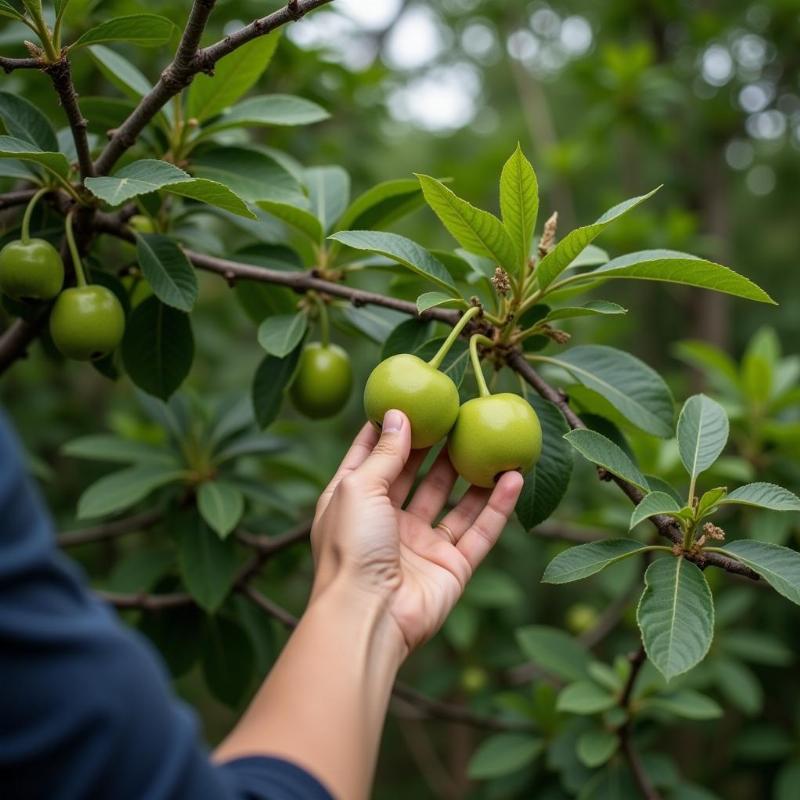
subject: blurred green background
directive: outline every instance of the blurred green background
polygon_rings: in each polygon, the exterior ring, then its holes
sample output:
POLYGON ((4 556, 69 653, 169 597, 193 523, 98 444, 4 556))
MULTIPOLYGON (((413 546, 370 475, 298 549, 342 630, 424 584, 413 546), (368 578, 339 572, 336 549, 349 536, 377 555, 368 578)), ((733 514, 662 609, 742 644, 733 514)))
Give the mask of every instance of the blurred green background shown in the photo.
MULTIPOLYGON (((337 0, 288 30, 258 91, 294 93, 316 101, 331 112, 330 120, 305 128, 270 129, 253 137, 291 154, 306 166, 341 164, 351 175, 354 195, 381 180, 422 173, 452 178, 454 190, 473 203, 496 210, 498 171, 518 140, 538 171, 544 216, 558 210, 561 233, 594 220, 605 208, 663 183, 660 193, 597 240, 611 254, 660 247, 689 251, 730 266, 759 283, 781 303, 777 309, 665 284, 612 282, 605 296, 631 309, 623 320, 579 322, 571 329, 576 343, 607 343, 629 350, 666 376, 679 402, 700 388, 726 403, 737 431, 719 479, 772 476, 796 492, 800 486, 800 400, 796 392, 800 328, 800 232, 797 187, 800 177, 800 5, 797 0, 693 2, 687 0, 536 2, 500 0, 337 0), (771 380, 796 391, 789 401, 770 409, 745 373, 739 389, 725 386, 713 369, 714 358, 674 344, 682 340, 706 341, 738 363, 759 330, 749 355, 769 360, 771 380)), ((694 679, 721 692, 727 715, 715 723, 661 726, 652 730, 652 750, 668 752, 683 775, 727 798, 797 797, 799 783, 776 777, 800 756, 796 671, 798 611, 779 598, 714 575, 715 589, 733 608, 729 625, 771 633, 783 654, 755 664, 755 699, 744 708, 714 672, 694 679)), ((532 686, 510 687, 507 672, 523 660, 513 630, 532 621, 562 628, 576 603, 600 613, 631 579, 617 569, 576 588, 541 588, 543 566, 559 547, 512 527, 440 637, 411 659, 404 678, 431 695, 490 711, 511 691, 528 698, 532 686)), ((79 435, 110 430, 156 441, 163 435, 144 415, 129 381, 109 382, 89 366, 62 362, 39 344, 0 381, 0 399, 16 424, 60 528, 75 528, 75 498, 109 466, 79 464, 60 453, 65 442, 79 435)), ((466 766, 484 734, 464 726, 414 719, 407 709, 388 721, 375 797, 409 798, 571 797, 544 764, 490 783, 469 781, 466 766)), ((253 529, 272 532, 304 518, 362 418, 358 390, 341 418, 310 424, 287 410, 271 430, 292 443, 281 456, 253 466, 253 474, 279 489, 288 509, 248 521, 253 529)), ((253 325, 221 280, 202 275, 201 298, 193 318, 198 355, 185 390, 196 408, 246 394, 260 356, 253 325)), ((587 465, 582 464, 557 517, 575 524, 625 531, 630 508, 613 487, 596 484, 587 465)), ((301 547, 269 563, 262 586, 295 611, 301 610, 312 566, 301 547)), ((236 696, 233 710, 213 698, 197 665, 180 676, 177 688, 199 708, 211 742, 223 734, 248 696, 236 696)), ((187 3, 73 1, 66 30, 79 33, 91 20, 149 9, 181 23, 187 3)), ((77 552, 99 586, 127 586, 114 567, 154 542, 152 536, 77 552)), ((249 672, 231 674, 251 691, 285 635, 269 623, 253 621, 249 672)), ((3 76, 2 89, 35 101, 62 127, 47 79, 34 71, 3 76)), ((230 0, 219 2, 208 31, 209 41, 278 4, 230 0)), ((453 246, 431 212, 422 209, 394 228, 431 247, 453 246)), ((671 445, 634 437, 633 447, 647 468, 669 478, 679 464, 671 445)), ((223 256, 242 246, 247 234, 218 219, 209 219, 207 239, 192 246, 223 256)), ((730 526, 796 545, 797 526, 750 514, 730 526)), ((81 96, 118 94, 81 52, 72 65, 81 96)), ((358 388, 379 356, 380 344, 342 332, 336 335, 355 357, 358 388)), ((633 610, 600 649, 607 659, 636 645, 633 610)), ((170 53, 117 46, 154 81, 170 53)), ((178 628, 190 634, 204 623, 187 612, 187 620, 164 620, 167 635, 136 618, 162 649, 178 628)), ((0 54, 24 56, 14 23, 0 25, 0 54)), ((96 254, 109 270, 123 265, 133 252, 104 246, 96 254)), ((382 315, 377 339, 400 319, 382 315)), ((5 230, 18 225, 17 213, 2 212, 5 230)), ((373 277, 363 284, 386 289, 387 280, 373 277)))

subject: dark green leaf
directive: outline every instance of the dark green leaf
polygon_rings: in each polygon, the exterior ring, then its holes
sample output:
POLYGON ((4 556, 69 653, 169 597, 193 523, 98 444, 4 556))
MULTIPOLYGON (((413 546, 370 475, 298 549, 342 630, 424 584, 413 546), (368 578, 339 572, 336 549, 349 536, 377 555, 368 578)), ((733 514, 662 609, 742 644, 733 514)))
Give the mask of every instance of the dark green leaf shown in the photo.
POLYGON ((197 278, 194 269, 179 246, 171 238, 158 234, 136 234, 138 265, 157 298, 166 304, 181 311, 190 312, 198 296, 197 278))
POLYGON ((632 539, 609 539, 571 547, 557 555, 548 565, 542 578, 543 583, 560 584, 582 579, 594 574, 623 559, 651 550, 652 548, 632 539))
POLYGON ((56 135, 48 119, 37 107, 21 96, 0 90, 0 117, 9 135, 34 145, 36 150, 55 152, 59 150, 56 135))
POLYGON ((270 316, 260 325, 258 332, 258 341, 261 347, 268 353, 279 358, 283 358, 293 351, 301 342, 306 332, 308 323, 307 316, 303 313, 286 315, 270 316))
POLYGON ((586 429, 578 429, 567 432, 564 437, 581 455, 614 475, 633 484, 645 492, 649 490, 646 480, 638 468, 618 446, 598 432, 586 429))
POLYGON ((162 45, 169 41, 174 27, 172 22, 164 17, 151 14, 136 14, 132 15, 111 18, 86 31, 79 39, 70 46, 70 50, 74 51, 82 47, 102 42, 117 41, 124 41, 144 47, 152 47, 162 45))
POLYGON ((279 414, 285 391, 295 371, 302 349, 299 345, 295 350, 283 358, 269 355, 264 358, 257 369, 254 378, 252 390, 252 400, 256 418, 260 427, 265 428, 269 426, 279 414))
POLYGON ((579 681, 587 678, 587 670, 591 660, 589 652, 585 647, 566 633, 558 629, 539 625, 533 625, 516 630, 516 640, 525 657, 546 672, 566 681, 579 681))
POLYGON ((201 483, 197 491, 198 510, 205 521, 222 539, 226 538, 235 528, 239 522, 244 511, 244 499, 242 493, 233 485, 223 480, 216 479, 201 483))
POLYGON ((536 759, 543 751, 545 746, 543 740, 526 734, 506 733, 494 735, 482 743, 471 759, 467 771, 470 778, 476 780, 484 780, 494 778, 518 771, 536 759))

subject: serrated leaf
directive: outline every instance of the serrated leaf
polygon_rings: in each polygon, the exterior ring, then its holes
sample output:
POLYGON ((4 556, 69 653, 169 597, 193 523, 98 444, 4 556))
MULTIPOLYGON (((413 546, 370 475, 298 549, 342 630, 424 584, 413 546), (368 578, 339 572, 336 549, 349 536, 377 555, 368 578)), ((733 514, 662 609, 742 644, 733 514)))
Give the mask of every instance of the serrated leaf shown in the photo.
POLYGON ((598 300, 588 302, 582 306, 574 306, 557 308, 548 312, 546 316, 542 318, 541 322, 548 322, 579 317, 616 315, 627 314, 628 310, 621 306, 615 303, 607 301, 598 300))
POLYGON ((416 301, 417 312, 421 314, 428 309, 448 304, 467 305, 466 301, 460 298, 455 298, 447 294, 439 292, 426 292, 419 296, 416 301))
POLYGON ((644 431, 667 439, 673 435, 674 404, 671 392, 661 376, 646 364, 627 352, 601 345, 586 345, 572 348, 554 357, 546 357, 545 361, 564 368, 581 384, 599 394, 630 422, 644 431))
POLYGON ((378 230, 391 222, 409 213, 423 204, 423 197, 419 182, 413 179, 399 179, 382 182, 371 188, 356 198, 344 212, 338 223, 339 230, 360 229, 378 230))
POLYGON ((64 153, 44 151, 29 141, 5 135, 0 137, 0 158, 7 158, 36 163, 57 174, 62 177, 67 177, 69 173, 69 163, 64 153))
POLYGON ((656 710, 669 713, 682 718, 699 721, 704 720, 716 719, 722 716, 723 710, 719 704, 711 698, 694 690, 688 689, 683 689, 673 693, 655 696, 644 699, 641 703, 641 711, 656 710))
POLYGON ((696 565, 683 558, 666 557, 654 561, 645 572, 645 588, 637 609, 637 621, 641 630, 645 649, 649 659, 668 681, 672 678, 689 670, 700 662, 708 652, 713 637, 714 621, 713 599, 704 575, 696 565))
POLYGON ((800 499, 795 494, 784 488, 774 484, 765 482, 756 482, 739 487, 728 494, 718 504, 723 505, 737 504, 779 511, 800 511, 800 499))
POLYGON ((680 511, 681 507, 671 494, 658 491, 654 491, 646 495, 636 507, 632 513, 630 522, 629 529, 633 529, 637 524, 650 517, 662 514, 667 514, 680 511))
POLYGON ((412 240, 394 233, 367 231, 340 231, 328 237, 353 249, 379 253, 403 265, 416 274, 431 281, 444 289, 453 296, 459 296, 453 280, 443 265, 428 251, 412 240))
POLYGON ((532 625, 516 630, 516 640, 525 657, 545 671, 563 680, 572 681, 580 681, 587 677, 587 670, 591 660, 589 652, 585 647, 562 630, 540 625, 532 625))
POLYGON ((244 511, 244 498, 241 492, 233 485, 223 480, 210 480, 200 484, 197 493, 198 510, 205 521, 222 539, 226 538, 235 528, 239 522, 244 511))
POLYGON ((36 150, 40 150, 48 152, 57 152, 59 149, 57 137, 47 117, 33 104, 19 95, 0 91, 0 117, 9 135, 18 139, 34 145, 36 150))
POLYGON ((179 246, 171 238, 158 234, 136 234, 138 264, 157 298, 165 304, 186 312, 191 311, 198 296, 197 278, 194 269, 179 246))
POLYGON ((304 172, 312 210, 319 220, 325 232, 329 232, 348 206, 350 189, 350 179, 348 173, 339 166, 312 167, 304 172))
POLYGON ((269 64, 280 40, 280 31, 263 36, 257 37, 224 57, 215 64, 213 77, 202 73, 195 76, 188 92, 186 113, 188 118, 194 118, 201 122, 210 119, 238 101, 258 80, 269 64))
POLYGON ((563 437, 569 428, 560 410, 553 404, 537 396, 532 395, 527 398, 536 412, 542 429, 542 451, 538 462, 525 476, 524 486, 516 506, 516 513, 521 523, 528 531, 545 520, 553 513, 566 493, 572 473, 573 463, 572 449, 563 437))
POLYGON ((279 358, 283 358, 293 351, 301 342, 307 330, 308 322, 306 315, 301 313, 297 314, 281 315, 268 317, 260 326, 258 332, 258 343, 268 353, 279 358))
POLYGON ((759 302, 775 304, 774 300, 762 289, 750 280, 726 267, 685 253, 667 250, 648 250, 621 256, 596 269, 581 275, 581 279, 617 278, 641 279, 668 282, 708 289, 759 302))
POLYGON ((626 558, 654 549, 633 539, 609 539, 571 547, 557 555, 547 566, 542 578, 542 583, 561 584, 582 579, 597 573, 609 566, 626 558))
POLYGON ((262 429, 268 427, 279 414, 285 391, 295 371, 302 348, 299 346, 284 358, 267 355, 259 365, 254 376, 252 390, 252 399, 255 416, 258 423, 262 429))
POLYGON ((544 740, 526 734, 502 733, 492 736, 482 743, 469 762, 467 771, 468 777, 474 780, 485 780, 499 777, 518 771, 536 759, 545 749, 544 740))
POLYGON ((116 41, 125 41, 138 46, 149 47, 159 46, 168 42, 172 34, 174 26, 170 20, 164 17, 152 14, 136 14, 108 19, 85 32, 76 42, 69 46, 70 51, 74 51, 82 47, 103 42, 116 41))
POLYGON ((546 289, 576 258, 585 247, 589 244, 611 223, 655 194, 658 188, 644 195, 629 199, 611 208, 598 218, 593 224, 575 229, 567 234, 537 265, 536 274, 540 289, 546 289))
POLYGON ((282 94, 274 94, 249 98, 227 109, 203 127, 198 140, 225 130, 238 127, 295 126, 312 124, 330 118, 329 113, 316 103, 301 97, 282 94))
POLYGON ((175 468, 180 468, 175 455, 167 450, 143 442, 105 434, 99 434, 80 437, 72 440, 63 446, 61 450, 62 454, 69 457, 111 462, 127 463, 142 462, 158 464, 175 468))
POLYGON ((754 570, 779 593, 800 606, 800 553, 784 546, 753 540, 739 540, 725 545, 722 551, 754 570))
POLYGON ((503 223, 517 251, 517 268, 515 275, 527 264, 531 249, 533 234, 537 219, 539 204, 537 178, 532 166, 523 153, 518 143, 516 150, 503 167, 500 180, 500 204, 503 223))
POLYGON ((517 255, 515 246, 502 224, 494 215, 473 206, 456 195, 441 182, 429 176, 417 174, 426 201, 450 233, 463 248, 478 255, 486 257, 512 274, 517 274, 517 255))
POLYGON ((559 694, 556 707, 559 711, 583 715, 590 715, 609 710, 617 703, 615 696, 605 689, 590 681, 578 681, 567 686, 559 694))
POLYGON ((681 460, 692 481, 715 462, 727 443, 729 428, 727 413, 718 403, 702 394, 689 397, 682 409, 677 424, 677 438, 681 460))
POLYGON ((649 489, 646 479, 639 469, 619 446, 598 432, 586 429, 576 429, 569 432, 563 436, 578 452, 590 461, 618 477, 631 483, 646 493, 649 489))
POLYGON ((162 303, 155 296, 146 299, 134 309, 128 320, 122 344, 122 356, 126 371, 136 385, 148 393, 165 400, 175 392, 189 373, 194 357, 194 342, 190 319, 187 314, 162 303))
POLYGON ((576 752, 578 757, 582 764, 592 769, 599 767, 608 762, 611 757, 615 754, 619 746, 619 737, 612 732, 599 728, 582 733, 577 741, 576 752))
POLYGON ((185 472, 170 465, 146 464, 140 464, 104 476, 85 490, 78 501, 77 518, 84 519, 105 516, 125 510, 146 497, 157 488, 182 480, 185 476, 185 472))

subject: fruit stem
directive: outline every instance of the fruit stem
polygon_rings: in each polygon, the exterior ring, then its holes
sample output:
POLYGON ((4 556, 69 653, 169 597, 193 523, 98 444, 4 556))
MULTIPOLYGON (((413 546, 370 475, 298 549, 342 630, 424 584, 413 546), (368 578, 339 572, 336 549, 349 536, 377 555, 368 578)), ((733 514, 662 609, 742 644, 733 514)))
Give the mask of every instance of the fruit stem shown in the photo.
POLYGON ((328 348, 330 344, 330 327, 329 316, 325 301, 318 295, 314 293, 314 298, 318 306, 321 344, 324 348, 328 348))
POLYGON ((82 261, 75 241, 72 223, 73 213, 72 211, 66 215, 65 228, 67 241, 76 277, 77 283, 79 287, 85 287, 87 283, 82 261))
POLYGON ((34 207, 42 196, 50 191, 50 187, 43 187, 36 192, 32 197, 24 213, 21 229, 21 239, 22 243, 27 245, 30 240, 30 223, 34 207))
POLYGON ((477 348, 478 344, 494 344, 489 338, 480 334, 474 334, 469 341, 469 350, 471 362, 478 387, 480 397, 487 397, 491 394, 489 390, 482 370, 481 363, 477 348))
POLYGON ((439 369, 445 357, 468 323, 474 317, 481 312, 481 306, 473 306, 466 311, 458 322, 454 327, 438 351, 428 363, 433 369, 439 369))

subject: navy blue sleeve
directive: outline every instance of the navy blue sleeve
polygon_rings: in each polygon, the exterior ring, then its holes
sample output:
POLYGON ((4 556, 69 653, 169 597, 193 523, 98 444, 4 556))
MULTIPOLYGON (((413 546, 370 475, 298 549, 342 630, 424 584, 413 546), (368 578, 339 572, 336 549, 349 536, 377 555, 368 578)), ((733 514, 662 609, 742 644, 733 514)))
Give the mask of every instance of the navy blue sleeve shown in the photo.
POLYGON ((252 757, 214 766, 199 741, 197 721, 191 711, 171 695, 168 678, 153 648, 139 635, 121 625, 112 611, 90 594, 80 573, 56 548, 51 524, 30 481, 26 478, 15 441, 0 414, 0 796, 7 800, 87 800, 92 797, 119 800, 331 800, 331 795, 306 771, 279 759, 252 757))

